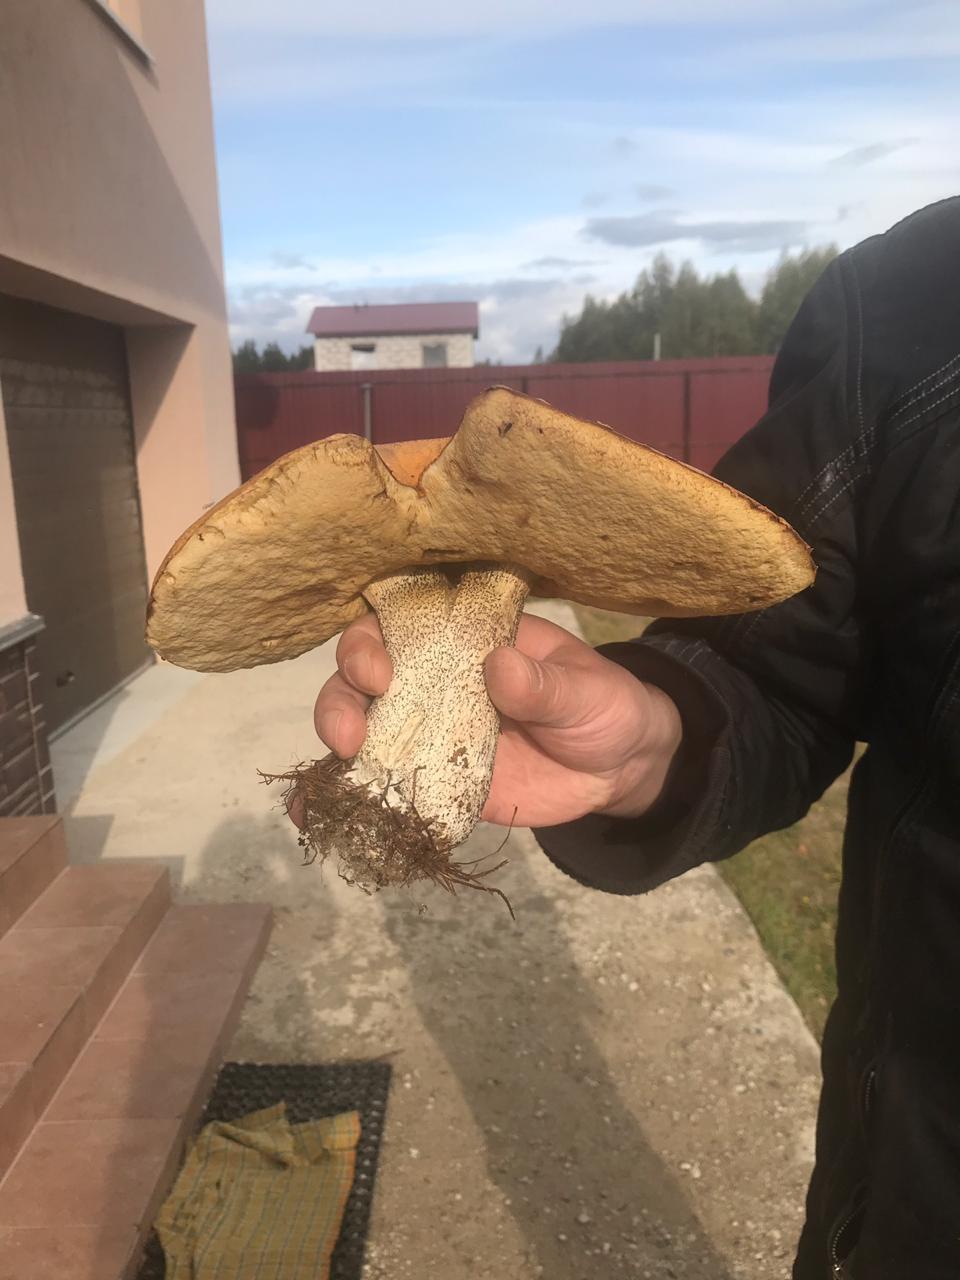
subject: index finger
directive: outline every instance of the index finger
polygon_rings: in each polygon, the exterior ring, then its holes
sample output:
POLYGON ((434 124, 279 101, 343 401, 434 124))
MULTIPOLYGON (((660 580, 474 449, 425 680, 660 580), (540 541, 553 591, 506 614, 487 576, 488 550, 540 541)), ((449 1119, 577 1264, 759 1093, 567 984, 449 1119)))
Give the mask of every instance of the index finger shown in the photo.
POLYGON ((354 622, 344 631, 337 646, 336 659, 341 676, 359 692, 374 696, 383 694, 389 686, 393 673, 392 664, 384 646, 381 631, 375 613, 370 613, 354 622))

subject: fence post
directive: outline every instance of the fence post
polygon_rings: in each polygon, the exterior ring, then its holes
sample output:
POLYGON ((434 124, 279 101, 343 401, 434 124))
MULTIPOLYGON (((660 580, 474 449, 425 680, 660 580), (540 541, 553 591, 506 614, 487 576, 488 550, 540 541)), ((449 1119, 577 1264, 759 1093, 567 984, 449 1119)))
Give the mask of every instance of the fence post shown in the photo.
POLYGON ((689 465, 691 458, 691 436, 692 432, 691 411, 691 375, 689 371, 685 371, 683 375, 683 407, 682 430, 682 460, 689 465))
POLYGON ((372 410, 372 383, 365 382, 360 385, 362 400, 363 433, 366 440, 372 443, 373 437, 372 410))

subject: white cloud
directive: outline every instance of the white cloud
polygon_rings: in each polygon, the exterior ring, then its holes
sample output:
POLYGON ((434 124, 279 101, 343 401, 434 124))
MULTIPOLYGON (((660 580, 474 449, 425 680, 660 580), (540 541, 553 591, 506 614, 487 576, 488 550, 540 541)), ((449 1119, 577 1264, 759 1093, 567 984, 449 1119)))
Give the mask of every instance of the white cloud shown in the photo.
MULTIPOLYGON (((369 7, 312 0, 207 0, 213 78, 219 99, 236 102, 330 102, 353 95, 371 99, 397 94, 436 101, 447 94, 469 108, 472 86, 479 105, 490 106, 490 86, 503 55, 511 46, 524 45, 530 50, 530 88, 549 82, 549 61, 537 65, 545 44, 584 31, 670 29, 696 38, 698 28, 710 27, 711 40, 692 42, 690 52, 663 52, 659 69, 687 82, 693 92, 743 76, 742 94, 748 98, 751 72, 781 66, 838 66, 873 61, 941 60, 960 55, 956 0, 880 4, 875 0, 807 0, 800 12, 791 0, 741 0, 718 16, 716 0, 493 0, 473 5, 423 0, 369 7)), ((623 132, 612 143, 622 159, 628 158, 635 143, 623 132)), ((579 95, 577 86, 569 86, 571 99, 579 95)))
POLYGON ((548 255, 522 264, 522 270, 546 270, 566 272, 573 268, 592 267, 603 264, 594 259, 570 258, 554 255, 548 255))
MULTIPOLYGON (((783 243, 839 243, 843 248, 884 229, 915 209, 955 192, 960 183, 955 134, 957 91, 940 86, 921 93, 916 80, 887 80, 873 91, 834 80, 812 91, 809 85, 753 108, 748 85, 742 89, 742 128, 711 128, 708 105, 699 128, 653 127, 637 121, 656 119, 641 99, 629 104, 519 103, 502 135, 502 173, 508 175, 535 155, 551 191, 567 190, 566 207, 553 195, 556 217, 529 216, 518 202, 513 226, 502 226, 504 189, 514 198, 509 181, 492 185, 489 205, 478 199, 470 214, 472 225, 426 239, 419 236, 414 199, 385 213, 380 229, 358 253, 338 253, 328 223, 325 235, 281 235, 283 208, 292 208, 290 191, 259 247, 232 254, 227 264, 235 338, 276 339, 289 348, 303 344, 310 307, 324 301, 374 299, 405 290, 420 298, 473 296, 482 306, 481 353, 505 360, 528 360, 537 345, 553 346, 563 313, 579 311, 585 291, 610 298, 628 287, 662 244, 708 273, 739 267, 746 282, 756 287, 783 243), (584 228, 603 231, 603 246, 584 243, 584 228), (563 137, 563 156, 551 159, 550 138, 563 137), (669 199, 670 210, 649 210, 650 202, 669 199), (588 282, 574 273, 588 266, 594 277, 588 282), (563 183, 548 165, 564 165, 563 183)), ((410 49, 410 66, 398 75, 456 77, 460 64, 437 48, 410 49)), ((359 55, 343 74, 387 77, 404 56, 366 63, 359 55)), ((303 21, 327 22, 331 5, 301 8, 303 21)), ((306 52, 298 65, 301 86, 319 75, 306 52)), ((415 2, 409 13, 412 30, 432 8, 415 2)), ((723 100, 728 120, 741 90, 727 88, 723 100)), ((752 45, 746 37, 736 56, 749 61, 752 45)), ((237 0, 238 21, 254 6, 237 0)), ((303 227, 302 202, 297 196, 295 223, 303 227)), ((605 0, 598 0, 589 13, 606 13, 605 0)), ((524 13, 537 7, 523 0, 524 13)))
MULTIPOLYGON (((370 284, 380 287, 385 283, 458 279, 493 280, 515 276, 520 264, 548 256, 583 258, 583 246, 576 241, 583 220, 577 214, 519 223, 505 233, 482 230, 437 236, 421 244, 411 244, 398 248, 384 244, 371 244, 369 255, 353 257, 326 255, 320 246, 305 244, 289 251, 300 253, 311 262, 320 280, 336 281, 338 285, 362 290, 370 284)), ((229 280, 233 287, 255 286, 266 280, 288 285, 300 278, 300 272, 279 270, 270 256, 234 259, 229 263, 229 280)))
POLYGON ((276 342, 291 352, 310 342, 304 329, 314 306, 343 304, 363 300, 373 303, 475 299, 480 304, 480 338, 478 358, 489 358, 505 363, 530 361, 539 345, 547 352, 555 345, 564 314, 575 314, 580 308, 590 278, 581 276, 571 279, 532 280, 523 278, 508 278, 489 281, 461 280, 426 282, 392 286, 373 285, 359 289, 329 287, 313 290, 301 283, 287 286, 266 283, 230 291, 231 338, 235 346, 250 338, 261 344, 276 342))
POLYGON ((628 216, 590 218, 582 232, 584 238, 598 240, 608 245, 635 247, 657 246, 681 241, 701 243, 715 248, 747 253, 797 246, 809 240, 809 229, 806 223, 797 220, 773 219, 682 220, 677 210, 664 210, 628 216))
POLYGON ((630 131, 629 138, 637 165, 671 177, 675 189, 679 184, 674 175, 687 169, 700 176, 705 185, 711 175, 734 170, 749 173, 805 173, 823 164, 836 155, 837 147, 821 141, 810 131, 799 137, 773 131, 765 126, 755 132, 683 127, 639 127, 630 131))
POLYGON ((494 290, 481 301, 481 356, 507 363, 531 361, 538 347, 548 354, 556 345, 564 315, 579 313, 586 290, 584 283, 550 281, 540 294, 521 297, 504 297, 494 290))
POLYGON ((278 250, 271 255, 271 260, 274 266, 286 270, 299 270, 314 271, 315 267, 303 254, 278 250))
POLYGON ((874 61, 939 60, 960 57, 960 27, 956 0, 935 0, 931 3, 918 3, 914 0, 899 0, 894 6, 857 13, 854 5, 853 24, 844 28, 842 7, 838 6, 837 21, 826 24, 812 24, 808 29, 791 31, 789 35, 749 39, 739 47, 740 58, 752 61, 759 59, 779 63, 833 63, 874 61))
POLYGON ((434 92, 455 87, 464 73, 464 58, 452 59, 437 48, 396 51, 375 51, 359 46, 349 50, 322 47, 322 42, 279 41, 269 38, 262 40, 221 41, 212 51, 211 75, 217 99, 221 102, 265 104, 288 103, 303 106, 323 102, 337 102, 350 95, 417 90, 429 83, 434 92))
MULTIPOLYGON (((910 182, 891 181, 881 165, 842 171, 819 163, 773 182, 764 171, 727 179, 723 200, 692 207, 684 214, 654 214, 665 222, 657 233, 641 236, 642 244, 604 243, 603 260, 583 258, 583 230, 592 221, 579 212, 507 227, 438 236, 416 247, 395 248, 374 243, 364 258, 326 255, 319 244, 306 243, 285 253, 286 268, 271 254, 227 261, 233 341, 251 337, 293 349, 306 342, 305 326, 313 305, 340 302, 471 299, 481 303, 481 355, 509 362, 527 362, 538 345, 548 350, 555 345, 563 315, 579 313, 585 294, 611 299, 628 287, 663 245, 707 274, 737 268, 748 288, 758 289, 784 242, 848 246, 885 229, 920 206, 952 194, 953 182, 935 172, 916 172, 910 182), (315 268, 309 273, 293 264, 300 258, 315 268)), ((655 231, 645 214, 623 214, 622 223, 640 222, 647 233, 655 231)), ((704 175, 705 188, 721 190, 714 175, 704 175)))
POLYGON ((664 175, 678 193, 671 211, 644 211, 634 192, 609 197, 603 217, 574 209, 550 218, 518 219, 513 226, 485 226, 483 209, 477 211, 475 228, 422 240, 397 240, 386 220, 381 238, 370 243, 362 256, 331 253, 322 238, 288 243, 227 261, 235 338, 275 339, 288 347, 300 346, 311 307, 324 301, 361 301, 404 289, 418 298, 470 296, 482 303, 481 353, 505 360, 528 360, 537 345, 554 345, 563 313, 578 313, 586 290, 610 298, 627 288, 664 243, 708 273, 738 267, 749 284, 757 285, 784 242, 850 245, 889 226, 918 207, 954 193, 958 178, 950 120, 938 114, 905 113, 892 101, 885 112, 842 110, 828 96, 804 119, 785 104, 769 113, 767 137, 703 130, 649 129, 632 132, 648 170, 664 175), (851 167, 830 164, 842 153, 866 154, 879 138, 906 135, 921 140, 885 155, 884 162, 851 167), (584 228, 606 230, 602 261, 584 253, 584 228), (589 284, 574 273, 587 267, 593 273, 589 284), (534 270, 521 287, 507 284, 534 270), (611 230, 639 231, 640 235, 610 235, 611 230))
POLYGON ((867 164, 883 159, 906 147, 916 143, 920 140, 913 138, 906 138, 901 140, 868 144, 851 149, 834 158, 829 164, 833 167, 844 169, 860 168, 867 164))
MULTIPOLYGON (((553 37, 571 31, 609 26, 639 27, 650 24, 669 25, 717 21, 717 0, 486 0, 481 4, 450 4, 448 0, 414 0, 370 6, 294 0, 206 0, 210 25, 222 31, 247 31, 368 40, 399 39, 403 40, 485 36, 502 37, 553 37)), ((737 5, 725 7, 721 18, 725 25, 747 26, 761 20, 765 23, 796 18, 796 5, 790 0, 738 0, 737 5)), ((859 0, 806 0, 804 12, 808 18, 818 12, 834 13, 860 8, 859 0)))

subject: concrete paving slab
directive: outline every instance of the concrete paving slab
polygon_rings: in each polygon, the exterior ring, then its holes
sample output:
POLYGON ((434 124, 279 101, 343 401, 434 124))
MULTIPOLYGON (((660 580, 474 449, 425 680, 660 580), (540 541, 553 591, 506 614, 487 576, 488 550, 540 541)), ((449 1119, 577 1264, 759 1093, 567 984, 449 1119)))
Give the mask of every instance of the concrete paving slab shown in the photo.
POLYGON ((66 810, 92 770, 106 763, 132 742, 191 688, 204 678, 201 674, 158 662, 141 673, 106 699, 90 713, 53 741, 50 748, 59 811, 66 810))

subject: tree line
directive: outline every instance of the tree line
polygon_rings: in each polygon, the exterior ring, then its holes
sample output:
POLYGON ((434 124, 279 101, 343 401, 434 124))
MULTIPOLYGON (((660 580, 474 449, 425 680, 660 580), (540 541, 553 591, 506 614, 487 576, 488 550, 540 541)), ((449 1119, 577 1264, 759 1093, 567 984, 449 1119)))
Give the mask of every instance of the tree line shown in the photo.
MULTIPOLYGON (((650 267, 641 272, 632 288, 610 302, 587 295, 579 316, 564 318, 557 345, 548 356, 538 349, 533 362, 554 361, 572 362, 649 360, 654 357, 659 334, 659 355, 663 359, 776 353, 807 291, 839 251, 832 245, 784 255, 768 275, 758 299, 749 296, 736 270, 702 277, 689 261, 677 267, 664 253, 657 256, 650 267)), ((275 341, 260 348, 249 339, 232 354, 236 373, 301 371, 313 368, 313 347, 307 344, 288 356, 275 341)))
POLYGON ((776 353, 807 291, 838 252, 834 245, 784 255, 768 275, 759 298, 754 300, 746 291, 736 270, 711 276, 701 276, 689 261, 678 268, 662 253, 639 276, 633 287, 610 302, 587 295, 579 316, 564 318, 558 343, 548 360, 565 362, 646 360, 654 357, 658 333, 661 359, 776 353))
POLYGON ((233 353, 233 367, 235 373, 245 373, 268 372, 273 373, 305 371, 313 368, 313 345, 304 345, 297 351, 288 356, 276 342, 267 343, 261 351, 254 340, 246 340, 233 353))

